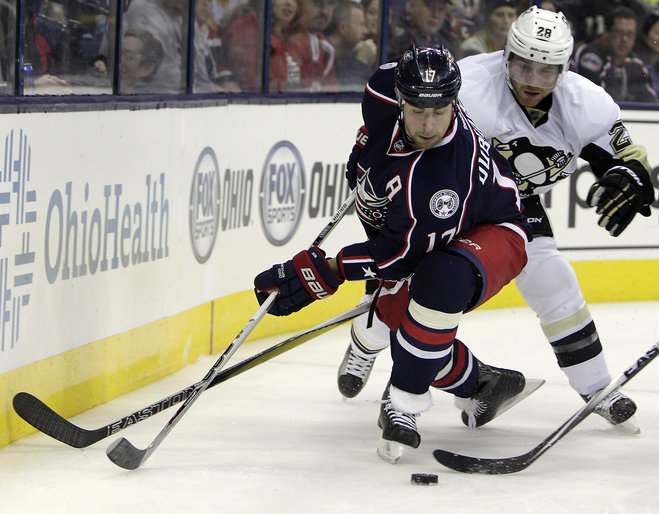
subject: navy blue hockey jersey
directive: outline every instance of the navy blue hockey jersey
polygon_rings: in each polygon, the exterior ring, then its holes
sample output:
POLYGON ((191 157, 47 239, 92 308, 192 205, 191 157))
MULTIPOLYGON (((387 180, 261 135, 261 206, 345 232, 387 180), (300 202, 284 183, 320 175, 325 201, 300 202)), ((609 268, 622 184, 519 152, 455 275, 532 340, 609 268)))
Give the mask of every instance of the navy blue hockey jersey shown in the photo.
POLYGON ((394 74, 396 63, 386 63, 369 80, 362 104, 363 116, 369 139, 357 158, 357 211, 369 237, 368 241, 344 247, 338 257, 341 270, 350 281, 377 277, 389 280, 400 280, 412 274, 417 264, 426 252, 445 247, 459 234, 479 224, 493 224, 505 226, 526 240, 530 239, 531 230, 522 213, 520 197, 507 161, 491 147, 490 143, 481 135, 460 105, 456 105, 452 124, 443 139, 433 148, 426 150, 415 149, 406 142, 397 118, 398 109, 394 89, 394 74))

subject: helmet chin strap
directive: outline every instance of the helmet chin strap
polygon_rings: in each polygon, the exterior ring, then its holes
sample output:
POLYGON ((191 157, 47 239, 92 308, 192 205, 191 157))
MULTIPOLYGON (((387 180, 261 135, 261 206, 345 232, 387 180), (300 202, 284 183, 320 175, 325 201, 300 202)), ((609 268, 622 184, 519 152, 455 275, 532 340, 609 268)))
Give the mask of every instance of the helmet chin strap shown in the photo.
POLYGON ((403 103, 405 102, 399 94, 396 88, 397 104, 397 120, 402 132, 404 142, 413 147, 417 146, 407 133, 406 128, 404 123, 403 108, 403 103))
POLYGON ((408 134, 405 126, 402 120, 402 119, 399 121, 402 131, 403 138, 406 143, 407 144, 413 148, 417 149, 419 148, 417 144, 414 141, 408 134))

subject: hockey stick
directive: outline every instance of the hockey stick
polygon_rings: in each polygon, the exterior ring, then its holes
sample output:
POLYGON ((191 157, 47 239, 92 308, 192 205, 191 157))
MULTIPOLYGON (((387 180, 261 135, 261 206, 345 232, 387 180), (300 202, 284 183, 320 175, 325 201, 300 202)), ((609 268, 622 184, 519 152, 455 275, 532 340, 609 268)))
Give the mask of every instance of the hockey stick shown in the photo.
MULTIPOLYGON (((107 448, 106 453, 109 459, 117 465, 125 469, 136 469, 148 459, 178 422, 220 372, 226 363, 266 314, 273 304, 278 293, 274 289, 247 324, 238 334, 200 382, 200 386, 194 390, 147 448, 143 449, 137 448, 125 438, 118 439, 107 448)), ((352 191, 349 196, 316 238, 311 245, 319 245, 335 227, 355 201, 355 195, 352 191)))
POLYGON ((527 453, 515 457, 494 459, 472 457, 454 453, 439 449, 435 450, 433 454, 436 460, 445 466, 457 471, 468 473, 495 474, 507 474, 522 471, 528 467, 589 415, 601 401, 619 389, 633 378, 659 354, 659 342, 657 342, 630 367, 619 376, 615 381, 595 395, 580 409, 543 441, 527 453))
MULTIPOLYGON (((54 411, 43 402, 31 394, 21 391, 13 397, 13 405, 17 414, 36 429, 74 448, 84 448, 165 410, 187 399, 202 384, 198 382, 118 420, 96 429, 86 429, 75 425, 54 411)), ((350 309, 343 313, 295 335, 240 362, 218 374, 208 386, 210 388, 294 348, 340 324, 352 319, 368 310, 370 304, 364 303, 350 309)))

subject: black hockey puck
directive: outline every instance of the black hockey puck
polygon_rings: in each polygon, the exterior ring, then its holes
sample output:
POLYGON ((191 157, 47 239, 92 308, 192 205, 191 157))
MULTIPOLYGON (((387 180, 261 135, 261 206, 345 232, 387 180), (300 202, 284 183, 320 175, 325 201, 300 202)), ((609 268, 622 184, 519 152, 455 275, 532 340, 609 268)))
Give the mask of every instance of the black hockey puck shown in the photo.
POLYGON ((434 474, 415 473, 411 475, 411 483, 417 485, 438 485, 438 475, 434 474))

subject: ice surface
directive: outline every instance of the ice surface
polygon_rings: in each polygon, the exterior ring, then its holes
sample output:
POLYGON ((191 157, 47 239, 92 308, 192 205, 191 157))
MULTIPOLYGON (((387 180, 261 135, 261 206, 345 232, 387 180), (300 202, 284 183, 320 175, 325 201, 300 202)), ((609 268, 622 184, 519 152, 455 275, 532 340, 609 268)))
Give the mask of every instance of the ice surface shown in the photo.
MULTIPOLYGON (((536 393, 489 424, 473 431, 463 426, 450 396, 433 390, 435 406, 418 419, 423 442, 417 450, 408 449, 397 465, 387 464, 376 456, 378 400, 386 383, 391 362, 387 351, 379 356, 369 382, 357 398, 343 401, 336 387, 336 372, 349 338, 347 324, 203 393, 148 461, 137 471, 126 471, 113 465, 104 454, 114 436, 79 451, 39 433, 0 450, 0 513, 113 513, 117 512, 224 513, 444 512, 449 513, 659 513, 659 362, 653 362, 623 389, 639 406, 637 418, 643 432, 637 436, 617 432, 596 414, 589 417, 528 469, 517 474, 500 476, 463 475, 442 467, 432 457, 432 449, 441 448, 483 457, 513 456, 528 451, 584 404, 555 364, 554 356, 529 308, 476 311, 464 317, 458 333, 480 359, 498 366, 515 367, 529 376, 548 380, 536 393), (438 486, 410 485, 411 473, 438 473, 438 486)), ((659 302, 590 304, 604 345, 612 376, 616 377, 659 339, 659 302)), ((210 356, 170 377, 71 419, 87 429, 103 426, 201 379, 216 360, 210 356)), ((175 411, 170 409, 120 433, 137 446, 145 449, 175 411)), ((286 337, 243 344, 229 365, 286 337)))

